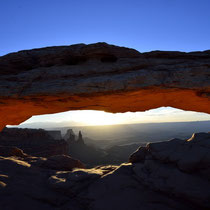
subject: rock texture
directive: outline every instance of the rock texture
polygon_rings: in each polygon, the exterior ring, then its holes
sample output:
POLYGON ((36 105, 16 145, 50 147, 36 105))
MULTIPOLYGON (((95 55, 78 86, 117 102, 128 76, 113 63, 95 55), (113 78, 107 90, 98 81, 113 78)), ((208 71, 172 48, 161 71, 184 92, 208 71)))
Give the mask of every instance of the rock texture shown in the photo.
POLYGON ((210 209, 210 133, 196 133, 189 139, 185 141, 178 139, 174 139, 169 141, 149 144, 145 147, 141 147, 133 154, 131 156, 129 161, 133 163, 133 170, 138 180, 144 185, 156 191, 159 191, 181 199, 188 200, 189 202, 200 206, 200 209, 210 209))
POLYGON ((64 170, 69 171, 75 168, 85 168, 84 164, 82 162, 67 155, 55 155, 57 156, 52 156, 48 158, 41 158, 37 160, 34 164, 37 166, 44 168, 56 170, 64 170))
POLYGON ((210 113, 209 99, 210 97, 210 51, 196 52, 187 53, 181 52, 165 52, 157 51, 146 53, 140 53, 135 50, 106 44, 107 43, 98 43, 87 45, 83 44, 28 50, 13 53, 0 57, 0 127, 2 128, 8 124, 18 124, 24 121, 33 115, 37 115, 72 110, 86 109, 103 110, 111 112, 141 111, 164 106, 170 106, 180 108, 186 110, 192 110, 210 113))
POLYGON ((68 165, 68 170, 71 170, 76 167, 79 168, 81 163, 77 160, 70 158, 72 157, 53 158, 54 166, 49 162, 53 160, 33 157, 22 158, 14 157, 9 157, 5 158, 0 156, 0 205, 1 209, 8 210, 33 209, 31 210, 44 209, 48 210, 57 209, 76 209, 74 210, 82 209, 80 203, 75 199, 70 196, 59 193, 55 190, 52 190, 48 183, 51 176, 56 173, 55 168, 55 164, 58 169, 67 170, 66 166, 68 165), (66 163, 69 162, 63 169, 62 167, 64 158, 66 163), (43 162, 40 165, 40 159, 43 162))
POLYGON ((28 157, 28 155, 22 151, 22 150, 16 147, 12 146, 1 146, 0 144, 0 156, 8 157, 13 156, 24 158, 24 157, 28 157))
POLYGON ((174 139, 166 142, 152 143, 136 151, 130 158, 130 163, 125 163, 118 166, 100 166, 89 169, 85 169, 82 163, 68 156, 56 156, 48 158, 32 157, 27 155, 23 157, 18 156, 6 157, 0 156, 0 207, 5 210, 22 209, 40 209, 51 210, 58 209, 65 210, 69 209, 78 210, 113 210, 117 209, 126 210, 187 210, 206 210, 210 208, 210 133, 199 133, 193 135, 191 139, 184 141, 185 140, 174 139))
POLYGON ((48 130, 48 132, 47 130, 48 134, 56 140, 61 140, 62 138, 61 131, 59 130, 48 130))
POLYGON ((2 154, 1 151, 4 152, 9 150, 8 149, 10 148, 11 152, 7 152, 8 154, 12 154, 12 152, 16 153, 18 148, 22 150, 26 153, 33 156, 49 157, 50 156, 60 155, 65 154, 63 155, 68 155, 69 151, 68 145, 66 141, 64 140, 56 140, 46 131, 42 129, 31 129, 9 128, 4 128, 0 133, 0 155, 2 154), (5 147, 1 150, 1 146, 5 147), (10 147, 17 147, 16 149, 10 147))

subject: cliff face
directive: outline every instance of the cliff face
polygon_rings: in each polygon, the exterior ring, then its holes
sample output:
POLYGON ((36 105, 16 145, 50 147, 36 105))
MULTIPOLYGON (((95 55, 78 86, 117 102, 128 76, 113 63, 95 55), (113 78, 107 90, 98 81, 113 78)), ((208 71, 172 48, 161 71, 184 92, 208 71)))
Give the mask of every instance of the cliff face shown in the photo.
POLYGON ((26 129, 10 128, 6 128, 1 132, 0 133, 0 145, 3 146, 13 146, 23 150, 26 153, 33 156, 49 157, 50 156, 59 155, 63 154, 68 155, 68 146, 65 140, 56 140, 51 137, 48 133, 48 132, 42 129, 26 129))
POLYGON ((17 52, 0 57, 0 127, 2 128, 8 124, 19 124, 33 115, 61 112, 61 111, 85 109, 103 110, 111 112, 142 111, 163 106, 170 106, 187 110, 192 110, 210 113, 209 99, 210 97, 210 51, 185 53, 183 52, 165 52, 157 51, 146 53, 140 53, 135 50, 106 44, 107 43, 99 43, 89 45, 81 44, 68 46, 52 47, 17 52))
POLYGON ((174 196, 178 198, 186 200, 191 203, 200 206, 201 209, 210 209, 210 169, 209 171, 210 163, 210 133, 196 133, 189 139, 185 141, 178 139, 173 139, 169 141, 148 144, 146 147, 140 147, 136 152, 131 155, 129 160, 133 165, 133 171, 139 181, 144 185, 154 190, 174 196))
POLYGON ((56 140, 61 140, 62 138, 61 131, 55 130, 51 130, 49 131, 48 129, 47 133, 56 140))

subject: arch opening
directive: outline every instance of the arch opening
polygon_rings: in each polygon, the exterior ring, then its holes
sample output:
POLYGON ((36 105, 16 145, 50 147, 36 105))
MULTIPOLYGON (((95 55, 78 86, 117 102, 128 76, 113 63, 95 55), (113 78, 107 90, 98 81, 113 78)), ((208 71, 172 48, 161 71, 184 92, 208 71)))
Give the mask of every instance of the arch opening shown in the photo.
MULTIPOLYGON (((88 167, 94 167, 98 165, 111 164, 119 164, 127 161, 128 157, 140 146, 144 146, 148 143, 164 141, 174 138, 185 139, 189 139, 194 132, 209 132, 210 124, 210 115, 208 114, 181 110, 170 107, 161 107, 159 108, 143 112, 109 113, 102 111, 96 111, 92 110, 84 111, 69 111, 55 114, 35 116, 28 120, 18 126, 8 126, 10 129, 14 127, 32 129, 43 129, 53 137, 53 139, 61 141, 63 138, 68 145, 67 154, 82 161, 88 167)), ((39 153, 36 149, 32 152, 39 154, 39 153)), ((49 142, 46 142, 46 147, 48 147, 49 142)), ((48 150, 43 150, 42 153, 44 153, 48 150)), ((59 147, 63 147, 62 143, 59 147)), ((43 142, 47 140, 44 138, 43 142)))
MULTIPOLYGON (((81 110, 93 110, 102 111, 113 113, 122 113, 144 111, 161 107, 172 107, 184 110, 209 113, 210 115, 210 79, 209 75, 210 69, 210 51, 184 53, 186 52, 165 52, 157 51, 141 53, 133 49, 111 45, 104 43, 97 43, 88 45, 80 44, 68 46, 50 47, 17 52, 0 57, 0 129, 2 129, 7 125, 16 125, 21 123, 35 115, 51 114, 68 111, 81 110)), ((102 115, 103 120, 98 120, 97 124, 103 124, 106 118, 102 115)), ((106 124, 112 123, 114 120, 112 117, 107 120, 106 124)), ((90 115, 91 120, 94 115, 90 115)))
POLYGON ((75 127, 76 126, 101 126, 106 125, 129 124, 152 123, 182 122, 201 121, 206 121, 210 120, 210 114, 202 113, 203 112, 186 111, 178 109, 171 107, 160 107, 155 109, 151 109, 143 112, 135 112, 115 113, 111 113, 103 111, 89 110, 82 110, 61 112, 59 113, 33 116, 19 125, 15 125, 18 127, 27 128, 46 128, 50 126, 54 123, 54 127, 65 126, 75 127))

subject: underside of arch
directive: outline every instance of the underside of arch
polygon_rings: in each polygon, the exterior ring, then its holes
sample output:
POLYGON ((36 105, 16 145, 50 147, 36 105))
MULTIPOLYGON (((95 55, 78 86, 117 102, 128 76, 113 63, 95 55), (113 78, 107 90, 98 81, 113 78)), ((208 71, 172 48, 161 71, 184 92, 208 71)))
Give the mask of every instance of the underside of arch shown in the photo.
POLYGON ((68 46, 52 47, 22 51, 10 54, 0 57, 0 129, 8 124, 12 125, 20 123, 34 115, 47 114, 73 110, 102 110, 111 112, 142 111, 163 106, 170 106, 186 110, 210 113, 210 51, 196 52, 187 53, 181 52, 176 52, 156 51, 145 53, 141 53, 132 49, 110 45, 103 43, 98 43, 89 45, 81 44, 68 46))

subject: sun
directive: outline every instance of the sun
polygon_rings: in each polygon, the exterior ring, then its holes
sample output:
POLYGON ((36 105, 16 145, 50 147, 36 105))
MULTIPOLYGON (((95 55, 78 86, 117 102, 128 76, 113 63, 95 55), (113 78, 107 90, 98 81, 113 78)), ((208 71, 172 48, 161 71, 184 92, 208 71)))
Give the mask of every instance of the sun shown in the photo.
POLYGON ((77 113, 77 121, 79 121, 84 124, 89 125, 110 125, 122 123, 120 119, 116 116, 114 115, 116 114, 109 113, 102 111, 97 111, 90 110, 86 111, 81 111, 77 113))

